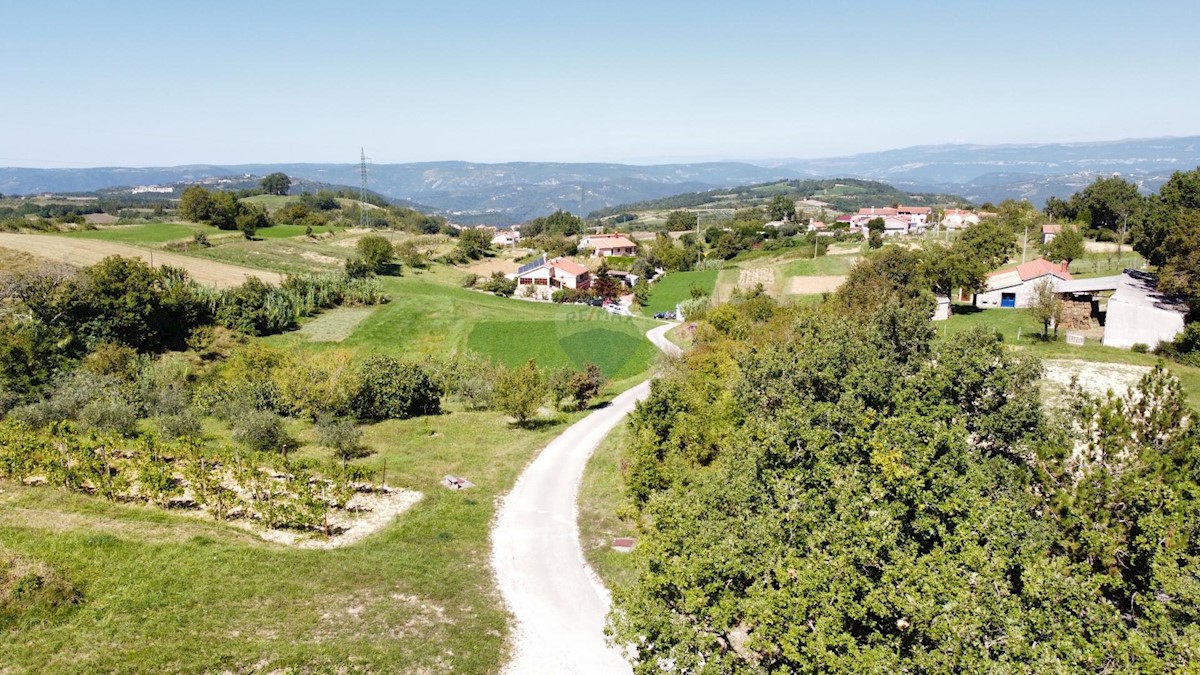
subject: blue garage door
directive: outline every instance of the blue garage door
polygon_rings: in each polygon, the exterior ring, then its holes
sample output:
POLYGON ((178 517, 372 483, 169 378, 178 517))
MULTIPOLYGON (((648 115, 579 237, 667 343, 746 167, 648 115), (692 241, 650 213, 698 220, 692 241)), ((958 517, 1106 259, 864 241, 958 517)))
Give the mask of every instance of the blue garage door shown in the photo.
POLYGON ((1015 308, 1016 298, 1015 293, 1002 293, 1001 302, 1001 307, 1010 308, 1015 308))

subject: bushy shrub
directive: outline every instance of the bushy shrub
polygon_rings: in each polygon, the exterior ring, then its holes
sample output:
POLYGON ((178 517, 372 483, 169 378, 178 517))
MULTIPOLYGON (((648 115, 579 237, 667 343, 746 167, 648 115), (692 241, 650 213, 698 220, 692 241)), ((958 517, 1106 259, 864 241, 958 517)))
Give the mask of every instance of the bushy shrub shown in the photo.
POLYGON ((468 273, 464 278, 462 285, 465 288, 474 288, 479 280, 479 275, 474 273, 468 273))
POLYGON ((359 239, 356 244, 356 250, 358 257, 372 273, 378 274, 385 271, 394 258, 395 252, 387 238, 379 235, 368 235, 359 239))
POLYGON ((261 452, 277 452, 284 448, 288 442, 281 417, 273 412, 262 410, 251 410, 243 413, 234 421, 232 436, 234 441, 243 445, 250 449, 261 452))
POLYGON ((501 271, 495 271, 489 278, 479 285, 481 289, 503 297, 511 296, 516 290, 518 285, 516 279, 508 279, 501 271))
POLYGON ((125 436, 133 435, 139 418, 137 409, 132 405, 120 400, 110 399, 98 399, 90 402, 81 409, 78 414, 79 419, 85 428, 125 436))
POLYGON ((203 433, 202 425, 198 417, 190 410, 186 410, 177 414, 161 416, 156 419, 156 424, 161 435, 168 439, 197 439, 202 437, 203 433))
POLYGON ((359 370, 359 383, 351 403, 352 411, 361 419, 381 420, 386 419, 403 419, 416 416, 440 413, 441 392, 435 383, 420 365, 401 361, 388 356, 376 355, 366 360, 359 370))
POLYGON ((361 445, 362 432, 351 420, 345 419, 325 418, 317 422, 315 429, 319 443, 334 450, 334 454, 345 465, 348 460, 366 456, 371 453, 361 445))

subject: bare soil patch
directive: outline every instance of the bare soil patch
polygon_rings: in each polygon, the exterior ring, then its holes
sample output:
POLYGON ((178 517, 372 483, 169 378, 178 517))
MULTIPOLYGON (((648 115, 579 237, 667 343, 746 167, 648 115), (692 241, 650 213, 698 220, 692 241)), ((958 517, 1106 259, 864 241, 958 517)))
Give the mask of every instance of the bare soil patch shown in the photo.
POLYGON ((186 270, 192 278, 200 283, 222 288, 240 285, 253 276, 268 284, 280 284, 283 276, 277 273, 241 267, 235 265, 162 251, 153 251, 126 244, 97 240, 68 238, 44 235, 0 233, 0 246, 34 255, 42 258, 79 266, 95 264, 112 255, 140 259, 157 267, 168 265, 186 270))
POLYGON ((787 293, 793 295, 800 295, 817 294, 835 291, 845 281, 846 277, 838 275, 829 276, 802 276, 794 277, 789 281, 787 293))
POLYGON ((496 258, 487 259, 479 261, 465 268, 465 272, 477 274, 482 277, 490 276, 494 271, 499 271, 503 274, 515 273, 521 267, 518 263, 512 260, 496 258))
POLYGON ((1044 360, 1043 364, 1044 368, 1044 379, 1051 388, 1064 394, 1074 378, 1086 392, 1096 395, 1103 395, 1110 390, 1117 395, 1124 395, 1129 388, 1135 386, 1144 375, 1152 369, 1150 367, 1126 364, 1104 363, 1079 360, 1044 360))
POLYGON ((305 251, 301 253, 301 257, 321 264, 332 265, 340 265, 344 262, 339 259, 331 256, 324 255, 313 251, 305 251))
POLYGON ((264 529, 255 523, 240 520, 231 522, 239 527, 253 532, 266 541, 304 549, 332 549, 355 543, 387 526, 395 517, 405 512, 423 498, 422 492, 399 489, 390 489, 385 492, 369 493, 358 493, 349 501, 345 510, 330 512, 329 525, 337 534, 327 537, 317 534, 303 533, 290 530, 264 529))

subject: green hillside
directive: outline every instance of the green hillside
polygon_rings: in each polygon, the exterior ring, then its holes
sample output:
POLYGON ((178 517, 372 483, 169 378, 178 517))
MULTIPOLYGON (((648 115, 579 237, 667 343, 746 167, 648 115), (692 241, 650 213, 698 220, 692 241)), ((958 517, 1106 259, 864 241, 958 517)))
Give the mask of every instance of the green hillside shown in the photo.
POLYGON ((620 205, 592 212, 590 218, 606 218, 628 213, 634 214, 646 212, 680 210, 708 211, 717 210, 731 211, 766 205, 775 195, 785 195, 798 200, 810 199, 828 203, 828 210, 840 212, 854 211, 860 208, 898 203, 915 203, 921 205, 968 205, 968 201, 956 195, 906 192, 882 182, 848 178, 821 180, 790 180, 689 193, 653 200, 620 205))

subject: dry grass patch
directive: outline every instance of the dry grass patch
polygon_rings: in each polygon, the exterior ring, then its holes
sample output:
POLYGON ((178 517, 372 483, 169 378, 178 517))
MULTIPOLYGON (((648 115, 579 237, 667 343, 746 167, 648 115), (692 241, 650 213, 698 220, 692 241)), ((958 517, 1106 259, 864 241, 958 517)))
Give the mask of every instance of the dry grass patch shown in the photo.
POLYGON ((363 321, 373 313, 375 307, 342 307, 324 312, 301 327, 296 334, 312 342, 340 342, 350 336, 359 325, 363 321))
POLYGON ((43 235, 0 233, 0 246, 33 255, 41 258, 79 266, 93 265, 112 255, 140 259, 157 267, 167 265, 184 269, 197 282, 222 288, 240 285, 250 277, 257 277, 266 283, 281 284, 282 276, 276 273, 252 269, 221 262, 161 251, 153 251, 135 246, 107 241, 43 235))
POLYGON ((818 294, 835 291, 845 280, 846 276, 804 276, 800 277, 793 277, 788 284, 788 294, 795 295, 801 295, 818 294))

